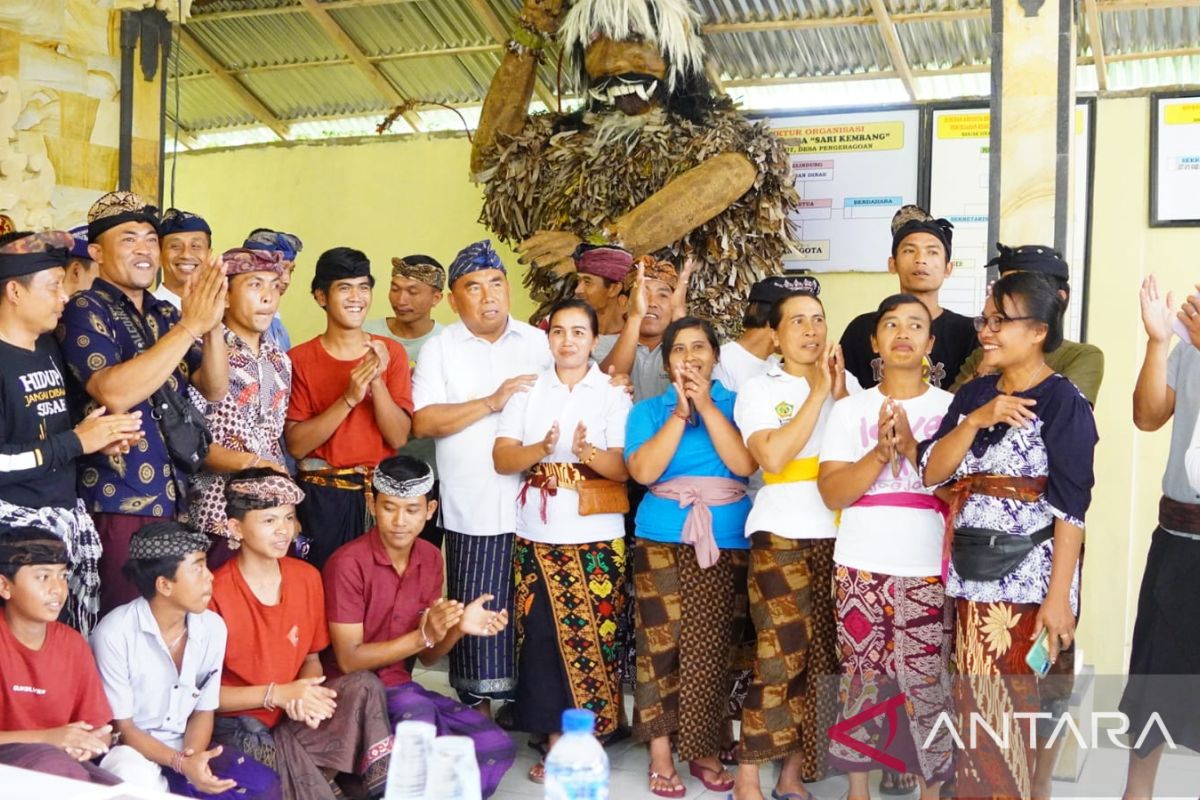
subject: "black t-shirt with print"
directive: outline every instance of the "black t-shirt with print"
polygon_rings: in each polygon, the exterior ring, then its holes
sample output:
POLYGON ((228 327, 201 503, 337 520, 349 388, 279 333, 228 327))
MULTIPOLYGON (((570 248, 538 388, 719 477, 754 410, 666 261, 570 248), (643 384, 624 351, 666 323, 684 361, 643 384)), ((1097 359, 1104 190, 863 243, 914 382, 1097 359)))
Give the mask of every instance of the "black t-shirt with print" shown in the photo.
POLYGON ((73 507, 77 497, 75 460, 83 453, 80 441, 72 430, 60 348, 54 337, 48 334, 39 337, 32 351, 0 341, 0 448, 0 499, 24 507, 73 507))
MULTIPOLYGON (((928 379, 931 385, 947 390, 954 381, 962 365, 977 345, 978 341, 972 319, 944 308, 942 312, 932 323, 932 333, 936 337, 931 355, 928 379)), ((874 387, 881 379, 882 365, 876 353, 872 350, 870 338, 874 331, 875 312, 858 315, 847 327, 841 339, 846 370, 857 378, 863 389, 874 387)))

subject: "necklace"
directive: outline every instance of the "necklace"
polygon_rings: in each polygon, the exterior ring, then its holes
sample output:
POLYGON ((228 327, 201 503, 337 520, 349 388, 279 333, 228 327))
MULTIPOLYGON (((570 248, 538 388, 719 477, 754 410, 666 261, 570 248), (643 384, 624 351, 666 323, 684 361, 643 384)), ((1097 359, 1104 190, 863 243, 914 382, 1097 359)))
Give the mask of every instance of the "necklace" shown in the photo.
POLYGON ((1043 371, 1047 366, 1046 362, 1042 362, 1032 375, 1024 387, 1018 392, 1010 392, 1010 394, 1014 394, 1023 393, 1029 389, 1033 384, 1035 379, 1039 377, 1043 371))
POLYGON ((187 634, 187 629, 185 625, 183 632, 168 646, 168 651, 173 653, 175 649, 186 636, 187 634))

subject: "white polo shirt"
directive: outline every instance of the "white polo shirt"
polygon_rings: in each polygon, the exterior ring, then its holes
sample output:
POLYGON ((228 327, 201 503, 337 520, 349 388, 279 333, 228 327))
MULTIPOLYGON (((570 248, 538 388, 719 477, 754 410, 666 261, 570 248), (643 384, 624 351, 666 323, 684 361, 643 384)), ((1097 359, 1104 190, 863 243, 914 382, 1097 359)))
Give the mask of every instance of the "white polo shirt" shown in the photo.
POLYGON ((91 636, 91 644, 106 695, 112 708, 114 719, 131 719, 138 728, 172 748, 180 749, 189 717, 196 711, 214 711, 218 705, 227 634, 225 622, 213 611, 187 615, 187 635, 181 668, 177 670, 146 599, 139 598, 113 610, 100 621, 91 636))
POLYGON ((719 358, 713 369, 712 377, 720 381, 728 389, 736 393, 746 381, 763 374, 781 362, 776 354, 769 355, 765 360, 750 352, 737 341, 731 341, 721 345, 719 358))
MULTIPOLYGON (((819 493, 816 480, 767 484, 758 491, 746 524, 746 536, 761 530, 786 539, 814 539, 831 538, 836 535, 835 515, 824 504, 819 493)), ((808 380, 788 374, 779 366, 773 366, 765 374, 749 379, 737 394, 734 415, 737 426, 746 441, 755 433, 765 430, 778 430, 797 414, 810 392, 808 380)), ((829 396, 823 405, 816 425, 807 442, 793 460, 818 457, 825 423, 833 406, 833 400, 829 396)))
MULTIPOLYGON (((496 436, 519 440, 524 446, 542 441, 555 421, 559 422, 559 439, 553 452, 543 460, 547 462, 568 463, 579 461, 571 451, 576 426, 582 421, 587 431, 587 441, 602 450, 614 447, 624 447, 626 420, 632 405, 626 391, 614 386, 597 365, 592 364, 586 376, 572 389, 561 382, 554 367, 542 372, 531 391, 513 396, 503 411, 496 436)), ((518 504, 516 533, 529 540, 551 544, 581 544, 615 539, 624 535, 624 519, 622 514, 599 514, 584 516, 578 515, 578 495, 576 490, 560 487, 556 495, 547 497, 547 521, 543 522, 540 515, 541 491, 530 488, 525 504, 518 504)))
MULTIPOLYGON (((507 379, 523 374, 539 374, 553 365, 545 333, 510 317, 504 333, 493 343, 474 335, 460 320, 423 344, 413 380, 413 399, 416 412, 430 405, 463 403, 489 396, 507 379)), ((435 440, 443 524, 450 531, 471 535, 495 535, 514 532, 516 525, 516 499, 520 484, 519 476, 502 476, 494 471, 491 456, 500 414, 490 414, 458 432, 435 440)))

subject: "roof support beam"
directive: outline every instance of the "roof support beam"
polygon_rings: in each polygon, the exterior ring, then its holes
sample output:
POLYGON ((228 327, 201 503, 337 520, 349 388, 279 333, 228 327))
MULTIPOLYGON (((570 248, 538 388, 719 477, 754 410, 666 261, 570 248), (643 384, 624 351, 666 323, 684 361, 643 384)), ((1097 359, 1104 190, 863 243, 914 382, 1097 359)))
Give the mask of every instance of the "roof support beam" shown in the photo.
POLYGON ((180 27, 180 38, 182 45, 206 67, 225 87, 231 91, 254 117, 262 124, 270 129, 282 140, 287 140, 287 125, 272 112, 243 84, 234 77, 191 33, 185 25, 180 27))
POLYGON ((873 13, 877 21, 881 37, 889 54, 893 69, 901 81, 911 101, 917 99, 912 73, 894 24, 887 8, 882 0, 869 0, 873 13))
MULTIPOLYGON (((409 102, 369 59, 355 41, 351 38, 326 9, 325 5, 315 0, 300 0, 301 5, 322 29, 349 58, 358 70, 385 99, 396 105, 405 105, 409 102)), ((420 117, 414 110, 410 109, 402 114, 404 119, 413 130, 419 133, 422 129, 420 117)))
POLYGON ((1102 29, 1096 0, 1083 0, 1083 9, 1088 25, 1091 48, 1095 64, 1097 79, 1097 86, 1100 91, 1107 91, 1107 65, 1102 37, 1102 29))
MULTIPOLYGON (((485 0, 469 0, 470 5, 481 22, 489 31, 498 43, 503 45, 509 40, 509 33, 499 18, 485 0)), ((535 76, 534 85, 534 91, 536 95, 545 105, 549 109, 554 109, 558 106, 554 94, 545 87, 540 79, 535 76)))
MULTIPOLYGON (((502 50, 501 45, 491 44, 436 49, 405 51, 366 57, 373 64, 439 57, 447 57, 496 52, 502 50)), ((338 58, 252 66, 229 71, 233 75, 238 76, 325 66, 352 64, 351 60, 347 55, 338 58)), ((207 77, 206 73, 195 73, 187 75, 180 75, 180 80, 186 81, 207 77)))

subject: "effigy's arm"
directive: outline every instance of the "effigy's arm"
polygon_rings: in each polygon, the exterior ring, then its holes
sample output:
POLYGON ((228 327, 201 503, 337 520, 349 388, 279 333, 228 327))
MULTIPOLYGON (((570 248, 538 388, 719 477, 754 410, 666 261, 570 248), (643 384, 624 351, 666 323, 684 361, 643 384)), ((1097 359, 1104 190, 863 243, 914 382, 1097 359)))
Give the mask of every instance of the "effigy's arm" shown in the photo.
MULTIPOLYGON (((596 233, 599 239, 620 244, 636 256, 654 252, 677 242, 724 211, 753 187, 758 173, 754 165, 743 153, 730 152, 711 158, 673 179, 644 201, 625 214, 605 224, 596 233)), ((572 254, 583 239, 571 231, 550 231, 540 230, 517 246, 522 262, 564 273, 573 270, 572 254)))
POLYGON ((533 94, 537 68, 542 59, 543 51, 556 30, 561 16, 563 0, 526 0, 520 16, 518 25, 507 45, 507 51, 491 83, 482 108, 479 123, 473 139, 470 167, 473 175, 478 175, 485 167, 489 151, 495 147, 498 135, 514 136, 520 133, 528 116, 528 107, 533 94))

